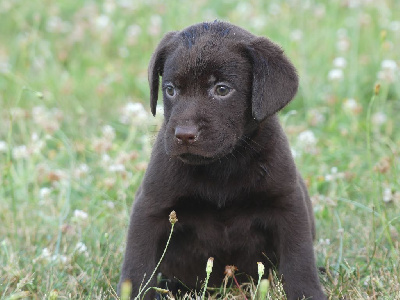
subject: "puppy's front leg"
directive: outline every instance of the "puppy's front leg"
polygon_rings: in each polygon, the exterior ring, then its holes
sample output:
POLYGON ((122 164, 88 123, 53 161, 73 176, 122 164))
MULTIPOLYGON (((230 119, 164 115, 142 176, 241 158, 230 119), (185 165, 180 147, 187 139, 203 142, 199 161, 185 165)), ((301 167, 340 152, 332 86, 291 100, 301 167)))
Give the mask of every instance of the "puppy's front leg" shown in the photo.
POLYGON ((312 234, 312 225, 308 216, 306 207, 302 198, 303 197, 296 193, 291 198, 290 203, 295 203, 291 207, 282 214, 277 229, 279 234, 278 238, 279 268, 279 272, 283 277, 284 289, 287 295, 288 300, 306 299, 319 300, 323 300, 327 299, 322 291, 319 280, 314 256, 312 234))
MULTIPOLYGON (((169 235, 165 229, 168 222, 168 216, 165 216, 165 221, 157 218, 149 214, 148 210, 144 205, 148 202, 142 197, 137 197, 132 211, 131 216, 127 239, 127 243, 120 281, 118 285, 118 292, 120 295, 122 282, 129 281, 132 283, 132 287, 131 300, 139 294, 139 288, 143 289, 143 286, 149 279, 156 266, 158 258, 158 244, 163 234, 169 235)), ((155 275, 141 294, 140 299, 147 288, 156 286, 156 276, 155 275)), ((152 288, 146 295, 145 299, 154 299, 154 293, 152 288)))

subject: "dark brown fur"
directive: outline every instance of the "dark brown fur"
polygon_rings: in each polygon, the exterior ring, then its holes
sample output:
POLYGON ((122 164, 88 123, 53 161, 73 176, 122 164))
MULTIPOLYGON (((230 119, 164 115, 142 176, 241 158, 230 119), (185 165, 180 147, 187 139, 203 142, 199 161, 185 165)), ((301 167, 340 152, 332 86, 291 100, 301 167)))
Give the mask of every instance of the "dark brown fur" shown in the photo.
MULTIPOLYGON (((209 257, 214 257, 214 266, 209 285, 219 286, 222 282, 225 265, 235 265, 241 273, 257 278, 257 262, 263 262, 267 269, 276 266, 282 276, 288 299, 300 299, 304 296, 314 299, 326 299, 321 289, 315 264, 312 241, 315 234, 313 212, 305 185, 295 166, 286 137, 275 114, 292 100, 298 88, 298 78, 295 69, 278 46, 265 38, 255 36, 239 27, 223 22, 196 24, 180 32, 171 32, 163 38, 152 57, 149 68, 149 78, 151 93, 151 110, 155 115, 159 86, 159 76, 162 76, 165 119, 156 141, 148 168, 133 205, 120 284, 129 279, 133 286, 132 296, 136 296, 145 273, 147 281, 162 253, 171 227, 168 220, 169 213, 174 209, 179 219, 166 255, 159 269, 168 279, 178 279, 191 288, 198 288, 205 277, 205 265, 209 257), (223 84, 230 89, 227 97, 216 92, 216 86, 223 84), (172 97, 167 94, 172 85, 175 93, 172 97)), ((150 285, 157 285, 154 279, 150 285)), ((148 293, 147 298, 155 297, 148 293)))

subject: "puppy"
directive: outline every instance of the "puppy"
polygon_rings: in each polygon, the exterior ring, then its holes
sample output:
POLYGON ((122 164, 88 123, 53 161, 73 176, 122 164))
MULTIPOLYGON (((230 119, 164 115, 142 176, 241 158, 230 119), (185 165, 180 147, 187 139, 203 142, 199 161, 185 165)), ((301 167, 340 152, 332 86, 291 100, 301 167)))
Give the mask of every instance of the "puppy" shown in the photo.
MULTIPOLYGON (((315 235, 313 211, 305 185, 294 163, 287 139, 275 114, 289 103, 297 92, 298 80, 296 70, 277 45, 265 38, 256 36, 234 25, 218 21, 194 25, 180 32, 169 32, 162 40, 152 56, 149 67, 150 98, 151 112, 155 115, 161 75, 165 118, 152 151, 151 159, 142 183, 137 192, 132 211, 120 283, 129 280, 132 284, 132 297, 137 295, 142 281, 146 282, 161 256, 171 228, 168 218, 170 212, 175 209, 178 218, 172 238, 159 270, 167 278, 180 281, 190 288, 199 288, 205 276, 205 265, 209 257, 214 257, 214 266, 208 286, 221 286, 226 265, 235 265, 241 273, 257 278, 257 262, 262 262, 268 268, 278 267, 288 299, 326 299, 319 282, 313 249, 313 239, 315 235)), ((154 294, 148 293, 146 299, 154 298, 154 294)), ((154 278, 149 286, 157 285, 154 278)))

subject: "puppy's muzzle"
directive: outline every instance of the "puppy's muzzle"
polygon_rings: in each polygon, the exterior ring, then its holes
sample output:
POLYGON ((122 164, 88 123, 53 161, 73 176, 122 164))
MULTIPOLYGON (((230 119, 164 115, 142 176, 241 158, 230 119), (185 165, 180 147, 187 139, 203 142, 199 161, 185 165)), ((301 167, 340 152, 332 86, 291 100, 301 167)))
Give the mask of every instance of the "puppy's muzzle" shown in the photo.
POLYGON ((189 125, 191 126, 177 126, 175 129, 175 137, 178 144, 190 145, 196 142, 198 138, 199 132, 198 128, 193 125, 189 125))

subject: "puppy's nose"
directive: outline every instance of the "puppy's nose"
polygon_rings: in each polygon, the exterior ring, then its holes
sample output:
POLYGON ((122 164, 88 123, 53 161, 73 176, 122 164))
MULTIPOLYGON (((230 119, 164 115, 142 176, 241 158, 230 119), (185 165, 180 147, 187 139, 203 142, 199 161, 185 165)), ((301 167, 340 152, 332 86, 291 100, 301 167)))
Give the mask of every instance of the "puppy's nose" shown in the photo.
POLYGON ((196 126, 177 126, 175 129, 175 136, 179 142, 181 142, 189 144, 195 142, 196 139, 198 134, 198 130, 196 126))

